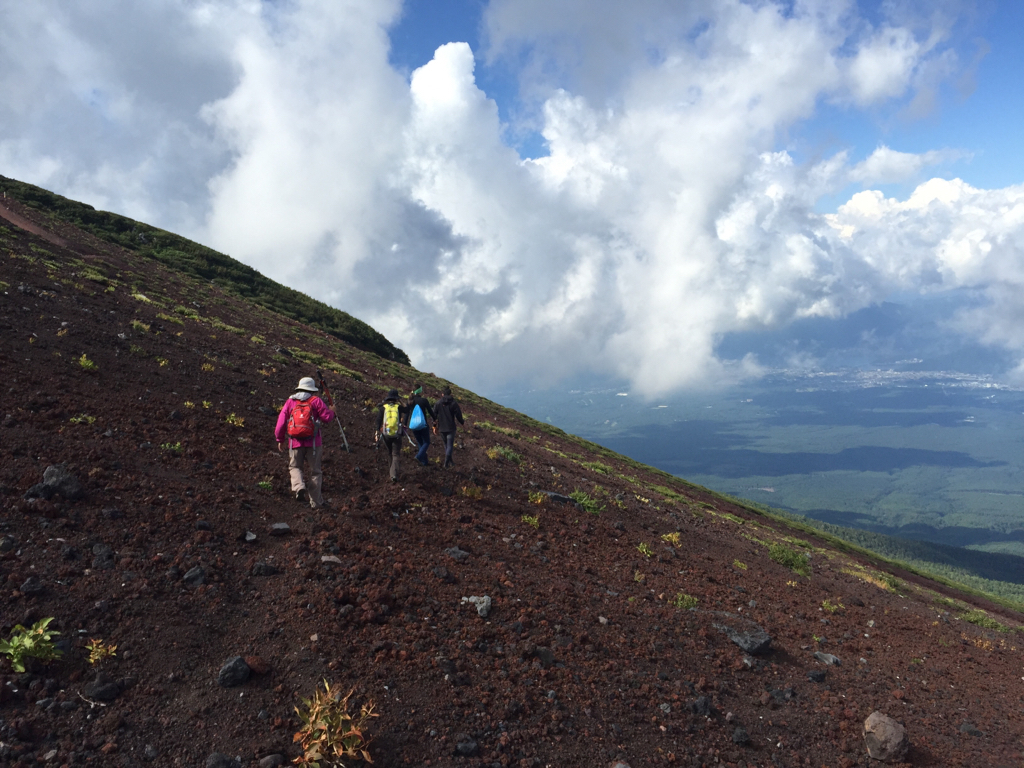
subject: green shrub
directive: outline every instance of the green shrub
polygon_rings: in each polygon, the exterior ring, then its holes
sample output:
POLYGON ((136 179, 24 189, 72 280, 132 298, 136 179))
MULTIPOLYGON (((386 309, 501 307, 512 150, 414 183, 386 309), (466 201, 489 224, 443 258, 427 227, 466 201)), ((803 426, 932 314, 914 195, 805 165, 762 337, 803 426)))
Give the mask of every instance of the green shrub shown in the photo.
POLYGON ((44 662, 60 658, 61 654, 52 641, 52 637, 61 633, 46 629, 55 617, 47 617, 35 623, 31 628, 27 629, 21 625, 15 625, 9 640, 0 642, 0 652, 10 657, 12 668, 17 672, 22 673, 26 672, 25 660, 30 657, 44 662))
POLYGON ((609 474, 612 472, 612 468, 600 462, 580 462, 580 466, 584 468, 600 474, 609 474))
POLYGON ((523 514, 521 517, 521 521, 529 525, 535 529, 538 529, 540 524, 539 516, 532 516, 523 514))
POLYGON ((808 555, 797 551, 781 543, 772 543, 769 548, 769 557, 774 561, 790 569, 800 575, 809 577, 811 574, 810 559, 808 555))
POLYGON ((488 421, 475 421, 475 425, 488 430, 502 434, 515 439, 521 439, 521 433, 516 429, 498 426, 488 421))
POLYGON ((677 593, 677 595, 672 599, 671 604, 678 609, 687 610, 695 608, 699 602, 697 598, 684 593, 677 593))
POLYGON ((606 508, 604 505, 600 505, 598 501, 582 490, 577 489, 568 494, 572 498, 580 508, 591 514, 597 515, 606 508))
POLYGON ((521 456, 510 449, 503 446, 496 446, 485 451, 488 457, 495 460, 500 458, 517 465, 521 463, 521 456))

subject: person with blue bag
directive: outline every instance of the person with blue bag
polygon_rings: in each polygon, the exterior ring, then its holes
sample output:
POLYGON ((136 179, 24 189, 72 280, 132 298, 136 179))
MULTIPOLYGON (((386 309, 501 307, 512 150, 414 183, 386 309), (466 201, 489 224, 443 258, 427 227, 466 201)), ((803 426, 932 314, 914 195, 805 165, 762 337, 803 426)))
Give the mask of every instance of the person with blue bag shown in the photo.
POLYGON ((429 402, 422 394, 423 390, 422 384, 416 382, 407 405, 409 416, 408 428, 413 434, 417 442, 418 448, 415 459, 423 466, 428 466, 427 451, 430 445, 430 427, 427 419, 436 420, 434 412, 429 402))

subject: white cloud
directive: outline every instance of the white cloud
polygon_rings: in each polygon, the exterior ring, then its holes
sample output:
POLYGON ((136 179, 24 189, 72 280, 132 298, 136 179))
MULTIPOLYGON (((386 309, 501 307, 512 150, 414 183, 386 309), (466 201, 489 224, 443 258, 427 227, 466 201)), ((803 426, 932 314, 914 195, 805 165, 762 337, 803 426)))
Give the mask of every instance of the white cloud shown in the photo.
POLYGON ((526 108, 548 143, 549 156, 524 162, 507 144, 497 105, 476 83, 474 53, 464 42, 445 45, 408 81, 390 66, 387 30, 401 12, 400 0, 297 0, 288 4, 102 1, 86 5, 0 2, 0 72, 0 171, 194 235, 274 277, 363 317, 409 352, 417 365, 473 384, 522 376, 554 378, 581 369, 625 376, 642 395, 759 373, 756 359, 723 363, 714 351, 725 334, 773 328, 803 317, 838 317, 898 292, 944 291, 971 286, 987 294, 990 305, 957 318, 961 332, 1015 349, 1016 286, 1023 278, 1020 189, 985 191, 939 178, 922 184, 903 202, 865 189, 828 216, 816 212, 821 199, 857 182, 865 186, 917 180, 927 167, 954 157, 946 150, 910 154, 883 145, 858 164, 843 153, 803 165, 781 148, 787 135, 826 101, 850 109, 890 102, 912 107, 955 70, 955 55, 943 45, 945 26, 867 25, 853 2, 635 2, 492 0, 485 14, 489 60, 519 67, 526 108))

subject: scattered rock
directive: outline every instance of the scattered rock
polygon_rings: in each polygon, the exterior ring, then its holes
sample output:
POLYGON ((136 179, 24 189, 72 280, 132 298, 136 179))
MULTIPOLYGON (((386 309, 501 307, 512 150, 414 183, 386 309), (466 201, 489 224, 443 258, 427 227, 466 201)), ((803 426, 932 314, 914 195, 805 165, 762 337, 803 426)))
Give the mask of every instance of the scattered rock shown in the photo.
POLYGON ((218 684, 224 687, 235 687, 241 685, 247 681, 251 672, 250 668, 241 656, 237 656, 230 659, 223 665, 218 674, 218 684))
POLYGON ((216 752, 209 755, 205 764, 205 768, 236 768, 239 764, 231 757, 222 753, 216 752))
POLYGON ((808 678, 811 682, 820 683, 825 681, 827 674, 825 670, 812 670, 808 672, 808 678))
POLYGON ((84 694, 86 698, 97 701, 111 701, 117 698, 120 694, 121 690, 117 683, 112 680, 100 671, 93 682, 87 683, 84 687, 84 694))
POLYGON ((474 605, 480 617, 487 618, 491 609, 492 601, 489 596, 471 596, 462 598, 462 604, 468 603, 474 605))
POLYGON ((281 522, 272 524, 269 529, 269 534, 273 536, 284 536, 290 534, 291 530, 290 526, 286 523, 281 522))
POLYGON ((478 750, 478 743, 467 734, 459 734, 454 752, 455 756, 470 757, 476 754, 478 750))
POLYGON ((199 531, 212 531, 212 525, 209 521, 200 519, 196 521, 195 525, 195 529, 199 531))
POLYGON ((454 560, 461 563, 466 561, 470 557, 469 553, 462 550, 457 546, 455 546, 445 550, 445 553, 449 555, 454 560))
POLYGON ((432 569, 433 574, 441 581, 448 584, 453 584, 457 582, 457 578, 446 568, 442 566, 438 566, 432 569))
POLYGON ((143 755, 146 760, 151 761, 156 760, 160 755, 159 751, 156 748, 149 744, 147 744, 144 749, 143 755))
POLYGON ((909 742, 907 738, 905 728, 898 722, 880 712, 875 711, 864 722, 863 733, 867 750, 870 757, 883 762, 897 762, 902 760, 909 748, 909 742))
POLYGON ((48 500, 58 495, 71 502, 85 497, 85 491, 79 480, 67 470, 66 466, 62 465, 48 466, 44 472, 42 482, 31 487, 24 495, 25 500, 40 498, 48 500))
POLYGON ((286 763, 286 756, 279 754, 273 754, 263 757, 259 762, 259 768, 278 768, 286 763))
POLYGON ((748 732, 742 727, 736 727, 733 732, 732 736, 732 740, 735 744, 742 745, 749 743, 750 739, 748 732))
POLYGON ((321 562, 327 564, 342 565, 343 561, 336 556, 332 555, 325 555, 321 557, 321 562))
POLYGON ((250 531, 246 531, 243 538, 246 543, 250 543, 255 542, 257 538, 256 534, 250 531))
POLYGON ((92 564, 92 568, 98 570, 109 570, 115 568, 115 559, 113 550, 108 546, 99 542, 93 546, 92 550, 94 557, 92 564))
POLYGON ((725 634, 729 639, 747 653, 755 655, 769 650, 772 640, 766 631, 754 622, 742 616, 721 612, 714 612, 714 627, 725 634))
POLYGON ((834 655, 821 652, 814 652, 814 658, 828 666, 841 666, 841 660, 834 655))
POLYGON ((575 503, 574 499, 568 496, 563 495, 556 492, 548 491, 541 491, 553 502, 563 504, 571 504, 575 503))
POLYGON ((25 595, 37 595, 42 593, 45 588, 40 579, 36 576, 30 576, 19 588, 20 592, 25 595))
POLYGON ((962 733, 977 737, 984 735, 982 731, 968 721, 964 721, 960 726, 959 730, 962 733))
POLYGON ((713 713, 713 709, 709 697, 705 696, 702 696, 687 704, 687 708, 694 714, 705 717, 711 717, 713 713))
POLYGON ((194 588, 202 585, 205 581, 205 572, 203 568, 199 566, 195 566, 187 571, 182 578, 182 579, 187 586, 194 588))
POLYGON ((16 547, 16 542, 14 538, 10 536, 5 536, 0 539, 0 553, 6 553, 11 551, 16 547))
POLYGON ((265 577, 275 575, 281 572, 279 569, 273 565, 263 562, 256 562, 251 569, 251 575, 258 577, 265 577))

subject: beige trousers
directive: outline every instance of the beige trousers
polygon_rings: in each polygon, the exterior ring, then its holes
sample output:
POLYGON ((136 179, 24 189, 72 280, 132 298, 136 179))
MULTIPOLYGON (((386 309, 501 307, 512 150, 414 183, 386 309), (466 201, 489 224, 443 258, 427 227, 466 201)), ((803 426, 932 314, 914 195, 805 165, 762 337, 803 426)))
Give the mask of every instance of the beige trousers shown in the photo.
POLYGON ((323 445, 318 446, 289 448, 289 470, 292 494, 305 487, 310 502, 310 506, 315 508, 323 504, 322 493, 322 478, 321 461, 323 445), (309 465, 309 483, 303 481, 303 467, 308 459, 309 465))

